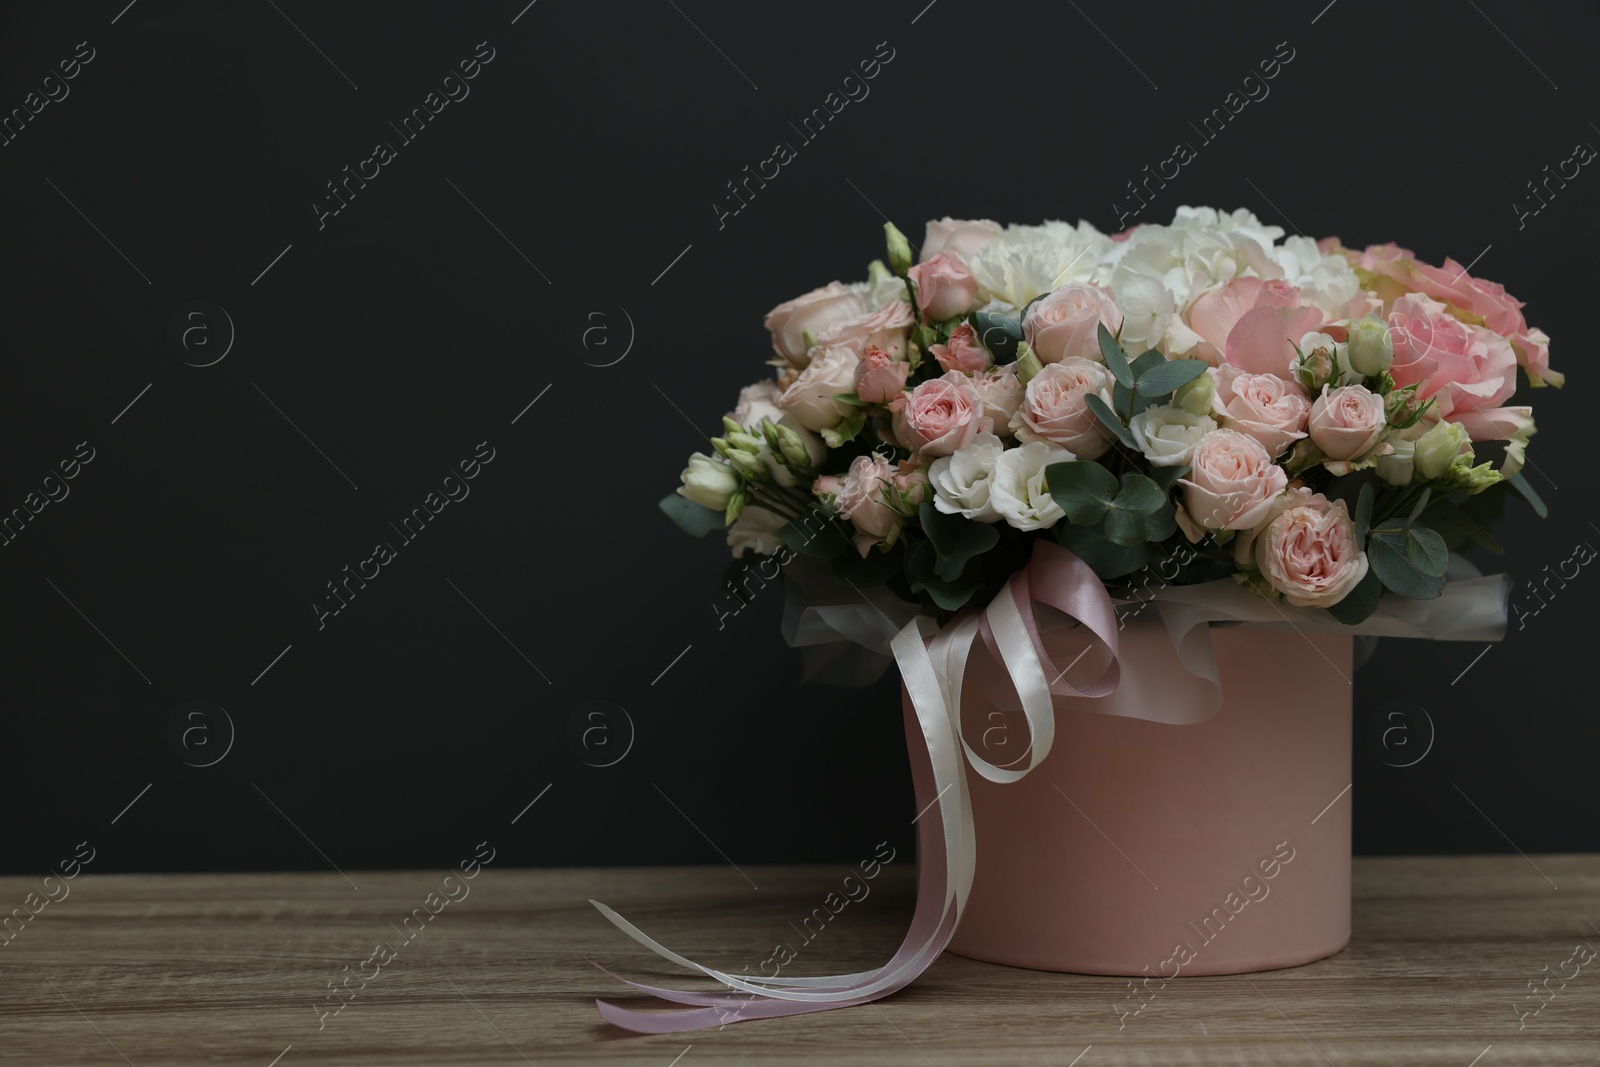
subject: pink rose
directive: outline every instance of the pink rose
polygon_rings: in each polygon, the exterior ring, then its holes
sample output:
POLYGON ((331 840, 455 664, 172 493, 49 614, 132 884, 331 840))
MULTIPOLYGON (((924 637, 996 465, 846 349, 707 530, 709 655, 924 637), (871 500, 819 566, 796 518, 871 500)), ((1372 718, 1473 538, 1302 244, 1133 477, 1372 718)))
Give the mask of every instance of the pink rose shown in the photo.
POLYGON ((1230 334, 1246 313, 1260 307, 1297 307, 1300 303, 1298 290, 1282 281, 1250 277, 1240 277, 1205 290, 1195 298, 1181 316, 1181 322, 1194 336, 1189 338, 1181 329, 1174 329, 1174 336, 1189 341, 1180 354, 1190 358, 1200 358, 1215 366, 1222 361, 1230 334))
POLYGON ((960 256, 949 252, 941 252, 910 268, 908 274, 913 284, 918 308, 926 320, 941 321, 962 314, 970 309, 979 285, 960 256))
POLYGON ((929 350, 944 371, 957 370, 974 375, 990 366, 992 358, 988 351, 978 340, 977 332, 972 325, 964 323, 953 330, 947 343, 931 345, 929 350))
POLYGON ((1520 310, 1524 304, 1511 296, 1501 284, 1468 275, 1465 267, 1447 257, 1442 267, 1436 267, 1417 259, 1411 251, 1393 244, 1369 246, 1362 254, 1342 249, 1352 264, 1387 280, 1378 284, 1379 296, 1391 302, 1407 291, 1415 291, 1483 319, 1483 327, 1509 341, 1533 384, 1562 385, 1563 374, 1549 370, 1548 337, 1542 331, 1528 326, 1520 310))
POLYGON ((1243 313, 1229 332, 1224 352, 1226 362, 1242 370, 1256 374, 1270 374, 1287 379, 1293 376, 1292 365, 1296 357, 1293 345, 1307 333, 1318 332, 1323 329, 1323 313, 1314 306, 1259 305, 1243 313))
POLYGON ((808 430, 819 431, 835 427, 851 413, 852 408, 832 398, 837 395, 852 392, 856 387, 858 356, 851 348, 840 346, 818 347, 806 368, 798 373, 779 397, 779 404, 808 430))
POLYGON ((1515 392, 1517 357, 1510 341, 1484 328, 1463 323, 1450 314, 1446 305, 1419 293, 1409 293, 1393 301, 1389 313, 1390 335, 1394 344, 1394 359, 1389 372, 1400 387, 1419 382, 1418 397, 1435 399, 1438 415, 1448 419, 1458 412, 1494 408, 1515 392))
POLYGON ((1030 306, 1022 322, 1023 336, 1042 363, 1053 364, 1072 356, 1099 362, 1102 358, 1098 340, 1098 328, 1102 323, 1114 335, 1120 330, 1124 318, 1109 289, 1090 283, 1075 283, 1060 287, 1030 306))
POLYGON ((766 315, 765 325, 772 335, 774 351, 794 367, 804 367, 807 356, 807 348, 802 337, 808 329, 816 338, 836 323, 859 317, 870 310, 867 300, 846 286, 836 281, 802 296, 781 304, 766 315))
POLYGON ((1025 443, 1037 439, 1047 440, 1071 452, 1076 459, 1094 459, 1106 452, 1112 442, 1112 434, 1094 415, 1084 398, 1093 393, 1110 405, 1114 378, 1102 364, 1074 356, 1047 365, 1026 384, 1023 403, 1011 425, 1018 438, 1025 443))
POLYGON ((855 529, 854 544, 864 558, 873 546, 887 539, 903 525, 904 517, 887 504, 886 490, 892 486, 896 471, 883 456, 875 453, 855 457, 844 479, 819 479, 819 491, 835 493, 835 507, 840 517, 851 522, 855 529))
POLYGON ((886 404, 903 393, 911 365, 902 361, 896 361, 881 348, 869 347, 860 362, 855 392, 862 401, 875 404, 886 404))
POLYGON ((1328 607, 1341 601, 1367 575, 1368 559, 1355 540, 1354 526, 1344 501, 1334 502, 1301 486, 1274 503, 1273 515, 1254 538, 1255 562, 1273 588, 1280 592, 1289 604, 1300 607, 1328 607))
POLYGON ((1312 404, 1300 384, 1272 374, 1252 374, 1226 364, 1217 370, 1214 407, 1224 418, 1229 427, 1254 437, 1272 458, 1278 456, 1295 441, 1306 436, 1305 428, 1312 404))
POLYGON ((1211 529, 1246 530, 1255 527, 1270 511, 1274 499, 1287 485, 1286 472, 1275 464, 1265 448, 1253 437, 1234 430, 1223 429, 1206 434, 1194 449, 1189 477, 1177 481, 1183 492, 1183 506, 1196 526, 1211 529))
POLYGON ((901 300, 893 300, 881 308, 848 319, 837 321, 816 335, 818 345, 843 346, 853 349, 859 357, 870 347, 881 348, 895 358, 904 358, 909 335, 914 319, 910 305, 901 300))
POLYGON ((983 405, 983 416, 993 422, 993 433, 1000 437, 1011 437, 1010 425, 1024 402, 1024 389, 1017 376, 1015 364, 1009 364, 988 371, 971 379, 983 405))
POLYGON ((894 412, 894 431, 901 444, 913 451, 934 457, 947 456, 969 443, 978 433, 991 431, 993 424, 983 415, 983 404, 971 379, 957 370, 938 378, 922 382, 909 394, 897 399, 891 407, 894 412))
POLYGON ((1359 384, 1330 389, 1326 388, 1311 407, 1308 429, 1311 440, 1328 458, 1335 460, 1350 460, 1365 454, 1377 445, 1387 426, 1384 399, 1359 384))
POLYGON ((947 216, 941 220, 929 221, 926 226, 924 242, 920 251, 921 260, 926 261, 943 252, 953 252, 965 257, 983 247, 1002 234, 1002 227, 997 223, 987 219, 973 220, 957 220, 947 216))

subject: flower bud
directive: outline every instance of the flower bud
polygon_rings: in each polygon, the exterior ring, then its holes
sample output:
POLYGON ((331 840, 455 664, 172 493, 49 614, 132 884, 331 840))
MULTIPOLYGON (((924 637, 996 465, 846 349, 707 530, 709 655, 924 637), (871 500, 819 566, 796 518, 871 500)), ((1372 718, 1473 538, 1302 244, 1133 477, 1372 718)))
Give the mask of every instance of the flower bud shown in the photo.
POLYGON ((1215 376, 1208 372, 1200 375, 1178 388, 1174 394, 1173 405, 1192 415, 1201 416, 1209 415, 1212 409, 1215 390, 1215 376))
POLYGON ((744 489, 740 487, 732 495, 725 510, 725 525, 732 525, 738 518, 746 503, 747 495, 744 489))
POLYGON ((1384 401, 1387 421, 1389 425, 1398 429, 1404 429, 1414 425, 1430 402, 1419 399, 1417 387, 1413 385, 1404 388, 1391 390, 1385 397, 1384 401))
POLYGON ((766 464, 759 455, 739 450, 730 449, 725 455, 734 469, 752 482, 761 483, 769 480, 771 474, 766 464))
POLYGON ((791 465, 799 469, 805 469, 812 466, 812 460, 804 440, 796 431, 788 427, 776 426, 775 429, 778 440, 778 450, 785 460, 791 465))
POLYGON ((723 418, 722 423, 725 433, 731 434, 745 432, 745 427, 740 425, 736 420, 726 414, 723 418))
POLYGON ((1017 375, 1020 383, 1026 386, 1030 380, 1042 371, 1043 366, 1036 354, 1026 341, 1020 341, 1017 346, 1017 375))
POLYGON ((897 275, 906 275, 913 261, 908 239, 893 223, 886 222, 884 228, 887 241, 887 252, 890 269, 897 275))
POLYGON ((1352 369, 1364 376, 1376 376, 1386 371, 1392 363, 1394 353, 1393 342, 1388 323, 1369 312, 1366 316, 1351 322, 1348 329, 1347 357, 1352 369))
POLYGON ((1306 390, 1313 395, 1319 394, 1323 386, 1331 383, 1337 374, 1336 349, 1331 338, 1321 334, 1314 334, 1305 339, 1311 342, 1305 350, 1297 346, 1297 357, 1292 364, 1292 371, 1295 377, 1306 390))
POLYGON ((733 494, 740 488, 740 478, 729 465, 713 457, 697 453, 689 459, 689 464, 680 475, 682 484, 677 491, 680 495, 694 503, 713 510, 721 511, 726 509, 733 494))
POLYGON ((737 451, 757 456, 763 449, 764 445, 763 439, 742 431, 729 433, 726 439, 731 447, 737 451))
POLYGON ((1426 481, 1440 478, 1453 469, 1464 470, 1470 468, 1473 457, 1471 440, 1466 429, 1460 423, 1441 421, 1425 433, 1416 441, 1413 460, 1417 471, 1426 481))

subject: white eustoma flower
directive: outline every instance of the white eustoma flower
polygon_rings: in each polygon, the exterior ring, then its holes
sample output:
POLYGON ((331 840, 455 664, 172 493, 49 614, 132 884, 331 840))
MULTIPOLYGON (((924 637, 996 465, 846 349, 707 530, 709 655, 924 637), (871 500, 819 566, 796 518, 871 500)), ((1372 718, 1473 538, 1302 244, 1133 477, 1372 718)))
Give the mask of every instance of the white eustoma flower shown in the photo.
POLYGON ((935 491, 934 505, 939 511, 948 514, 958 514, 977 521, 996 522, 1002 517, 991 500, 991 480, 997 462, 1005 449, 1001 440, 993 433, 980 433, 966 446, 955 451, 952 455, 935 460, 929 470, 928 478, 935 491))
POLYGON ((1154 405, 1134 416, 1129 422, 1128 426, 1141 451, 1152 466, 1184 466, 1189 464, 1196 446, 1204 435, 1217 429, 1217 424, 1210 416, 1193 414, 1178 407, 1167 405, 1154 405))
POLYGON ((1015 448, 1005 450, 996 461, 990 481, 990 502, 1010 526, 1023 530, 1036 530, 1052 526, 1064 517, 1064 512, 1051 496, 1046 484, 1045 469, 1050 464, 1069 461, 1074 458, 1071 452, 1042 440, 1036 440, 1015 448))

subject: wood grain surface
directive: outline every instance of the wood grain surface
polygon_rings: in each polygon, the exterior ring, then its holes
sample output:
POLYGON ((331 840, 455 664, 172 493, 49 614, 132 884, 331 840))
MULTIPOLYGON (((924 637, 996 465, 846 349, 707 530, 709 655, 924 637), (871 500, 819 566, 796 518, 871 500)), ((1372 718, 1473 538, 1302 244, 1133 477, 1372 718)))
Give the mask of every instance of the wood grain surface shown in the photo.
MULTIPOLYGON (((727 970, 756 969, 780 941, 797 951, 785 975, 876 967, 898 945, 911 904, 912 871, 903 860, 886 868, 867 895, 806 940, 800 924, 847 875, 846 867, 486 870, 407 940, 402 921, 441 888, 444 872, 149 876, 82 875, 24 925, 14 919, 0 948, 0 1062, 24 1064, 279 1064, 502 1064, 698 1066, 711 1063, 927 1065, 1436 1065, 1448 1067, 1600 1063, 1600 961, 1573 963, 1578 944, 1600 945, 1600 856, 1512 856, 1459 858, 1367 858, 1355 863, 1354 940, 1343 954, 1308 966, 1247 976, 1179 978, 1130 1016, 1127 980, 1027 972, 946 955, 907 991, 876 1004, 787 1020, 754 1021, 682 1036, 631 1036, 600 1021, 594 998, 627 999, 628 990, 585 962, 591 958, 640 979, 689 980, 614 931, 585 901, 601 898, 677 951, 727 970), (381 941, 396 952, 351 1000, 333 1002, 329 985, 359 971, 381 941)), ((3 909, 22 908, 41 879, 0 879, 3 909)))

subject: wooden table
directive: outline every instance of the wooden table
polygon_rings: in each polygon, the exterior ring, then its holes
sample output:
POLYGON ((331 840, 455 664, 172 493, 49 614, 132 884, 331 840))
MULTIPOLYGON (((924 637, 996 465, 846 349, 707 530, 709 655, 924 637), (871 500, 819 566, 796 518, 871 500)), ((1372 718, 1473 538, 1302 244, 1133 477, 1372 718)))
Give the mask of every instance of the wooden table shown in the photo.
MULTIPOLYGON (((1115 1004, 1128 993, 1123 980, 1030 972, 945 956, 908 990, 876 1004, 789 1020, 753 1021, 679 1037, 628 1035, 601 1022, 592 1002, 629 992, 584 961, 592 957, 635 977, 681 981, 680 972, 622 938, 585 901, 600 898, 685 955, 731 970, 753 969, 844 876, 844 867, 747 868, 756 889, 732 868, 483 871, 407 943, 396 928, 442 884, 443 872, 291 874, 80 877, 0 948, 0 1060, 22 1064, 386 1064, 629 1064, 688 1067, 711 1063, 919 1065, 1080 1064, 1441 1065, 1600 1064, 1600 959, 1586 965, 1532 1015, 1528 982, 1565 970, 1577 942, 1600 943, 1600 856, 1371 858, 1356 861, 1353 944, 1344 954, 1303 967, 1247 977, 1179 978, 1119 1031, 1115 1004), (361 993, 327 1017, 330 983, 361 970, 379 940, 400 947, 361 993)), ((880 874, 869 897, 844 909, 785 974, 865 969, 884 960, 902 935, 911 900, 911 873, 902 862, 880 874)), ((0 902, 20 907, 41 879, 0 878, 0 902)))

